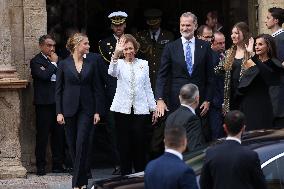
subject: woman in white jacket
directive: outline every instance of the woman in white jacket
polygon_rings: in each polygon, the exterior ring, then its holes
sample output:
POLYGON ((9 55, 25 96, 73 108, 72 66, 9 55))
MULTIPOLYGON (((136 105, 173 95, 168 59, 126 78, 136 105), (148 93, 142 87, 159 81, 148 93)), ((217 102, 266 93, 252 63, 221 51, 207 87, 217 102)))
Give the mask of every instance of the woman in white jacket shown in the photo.
POLYGON ((121 175, 132 174, 132 165, 136 173, 144 170, 147 161, 145 157, 146 153, 146 140, 146 126, 150 117, 150 112, 155 112, 156 105, 149 77, 149 70, 148 61, 136 58, 134 57, 139 48, 139 44, 133 36, 129 34, 125 34, 120 39, 116 46, 108 71, 110 75, 117 78, 117 86, 116 91, 110 110, 114 112, 114 115, 117 133, 118 145, 118 149, 120 154, 121 168, 121 175), (125 58, 119 59, 120 56, 125 58))

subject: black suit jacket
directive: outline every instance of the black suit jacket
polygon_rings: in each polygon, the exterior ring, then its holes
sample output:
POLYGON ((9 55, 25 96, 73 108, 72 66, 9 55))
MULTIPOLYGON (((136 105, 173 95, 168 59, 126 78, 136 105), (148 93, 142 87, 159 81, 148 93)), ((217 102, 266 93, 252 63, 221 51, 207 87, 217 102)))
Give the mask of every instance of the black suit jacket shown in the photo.
POLYGON ((51 81, 51 76, 56 73, 57 68, 47 59, 41 54, 43 53, 38 53, 30 62, 30 67, 33 80, 34 94, 34 104, 37 105, 41 105, 54 104, 55 102, 55 82, 51 81))
MULTIPOLYGON (((279 86, 272 86, 270 89, 271 98, 274 106, 274 117, 279 118, 284 118, 284 105, 283 107, 284 99, 284 74, 282 71, 281 78, 281 82, 279 86)), ((284 32, 281 33, 274 37, 276 43, 277 51, 277 56, 281 63, 284 61, 284 32)))
POLYGON ((212 85, 214 80, 213 76, 214 76, 212 60, 211 49, 209 43, 195 38, 195 45, 194 60, 193 71, 190 77, 186 64, 185 60, 183 47, 181 38, 180 38, 168 44, 167 44, 163 51, 159 72, 157 77, 155 94, 156 92, 156 99, 162 98, 166 100, 167 98, 165 95, 165 87, 167 83, 167 79, 170 78, 170 88, 168 102, 168 106, 170 111, 175 111, 179 106, 179 101, 178 97, 180 89, 183 85, 190 83, 196 84, 199 88, 201 102, 205 101, 211 101, 212 97, 212 85))
MULTIPOLYGON (((222 107, 224 96, 224 77, 221 75, 216 75, 215 73, 214 78, 214 82, 212 102, 210 105, 210 107, 212 106, 216 108, 221 109, 222 107)), ((212 52, 213 65, 214 67, 218 66, 219 63, 221 58, 222 58, 220 53, 213 51, 212 52)))
POLYGON ((56 91, 56 110, 57 114, 62 113, 64 116, 69 117, 73 116, 79 109, 90 115, 97 113, 101 114, 102 110, 102 95, 100 90, 98 86, 100 83, 97 74, 96 64, 88 59, 84 59, 84 61, 80 76, 79 75, 76 69, 74 61, 72 56, 70 56, 64 60, 60 62, 57 72, 56 91))
POLYGON ((197 189, 197 186, 195 174, 193 170, 180 159, 176 155, 166 152, 162 156, 150 162, 147 166, 145 170, 145 174, 144 178, 145 184, 145 189, 197 189))
POLYGON ((276 44, 277 50, 277 54, 278 58, 282 63, 284 60, 284 32, 281 33, 274 37, 276 44))
MULTIPOLYGON (((108 69, 108 63, 107 65, 100 54, 89 52, 86 57, 88 59, 87 60, 95 64, 96 72, 97 73, 96 78, 96 82, 101 82, 96 85, 99 92, 100 98, 101 100, 100 105, 102 110, 101 113, 102 115, 106 115, 107 111, 108 113, 110 108, 110 103, 111 103, 116 89, 116 85, 114 87, 111 82, 109 76, 112 77, 107 73, 108 69), (113 97, 112 95, 113 93, 113 97)), ((115 85, 116 83, 116 81, 115 80, 115 85)))
POLYGON ((203 135, 202 136, 201 123, 199 117, 192 113, 190 109, 184 106, 180 106, 178 109, 169 115, 166 121, 166 126, 169 125, 175 125, 182 126, 186 129, 188 145, 188 151, 192 151, 199 147, 203 144, 205 143, 203 135))
POLYGON ((258 157, 257 153, 243 146, 236 141, 232 140, 227 140, 222 143, 210 148, 206 151, 205 162, 203 166, 200 178, 200 185, 201 189, 266 189, 266 185, 264 176, 261 169, 260 161, 258 157))

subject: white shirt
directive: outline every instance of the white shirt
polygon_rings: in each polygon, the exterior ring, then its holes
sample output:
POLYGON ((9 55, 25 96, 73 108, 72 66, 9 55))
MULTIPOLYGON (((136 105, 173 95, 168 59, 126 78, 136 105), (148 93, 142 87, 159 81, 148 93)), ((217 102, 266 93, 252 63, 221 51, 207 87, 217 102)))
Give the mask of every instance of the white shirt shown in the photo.
POLYGON ((134 110, 134 114, 150 114, 150 111, 155 111, 156 107, 156 104, 151 86, 149 75, 149 70, 148 61, 140 59, 135 58, 134 63, 128 63, 123 59, 118 59, 117 62, 111 61, 109 66, 108 73, 112 76, 117 78, 117 86, 116 91, 110 110, 116 112, 127 114, 131 114, 131 106, 134 110))
POLYGON ((239 142, 241 145, 241 140, 238 138, 230 136, 229 136, 225 139, 228 140, 233 140, 239 142))
MULTIPOLYGON (((45 58, 50 62, 56 67, 57 67, 57 66, 56 62, 52 62, 47 58, 49 57, 45 56, 41 51, 41 53, 44 57, 45 58)), ((56 74, 53 74, 50 79, 52 81, 56 81, 56 74)))
POLYGON ((180 158, 182 161, 183 159, 183 157, 181 153, 177 151, 172 149, 167 149, 166 147, 165 152, 167 152, 173 154, 180 158))
POLYGON ((189 40, 186 39, 182 36, 181 38, 183 46, 185 60, 186 62, 186 50, 187 42, 190 41, 189 46, 190 44, 192 59, 192 65, 194 65, 194 60, 195 44, 195 37, 193 37, 189 40))
POLYGON ((275 32, 270 35, 273 37, 275 37, 281 33, 284 32, 284 30, 281 28, 279 29, 275 32))
POLYGON ((185 104, 181 104, 181 105, 186 107, 190 109, 191 112, 195 115, 196 115, 195 110, 191 107, 185 104))

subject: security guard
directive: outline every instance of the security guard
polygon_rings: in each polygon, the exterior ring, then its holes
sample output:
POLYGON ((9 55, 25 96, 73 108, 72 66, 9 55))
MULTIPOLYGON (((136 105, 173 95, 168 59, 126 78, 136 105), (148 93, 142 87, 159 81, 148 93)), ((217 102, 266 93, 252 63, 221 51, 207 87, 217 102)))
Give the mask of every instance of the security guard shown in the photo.
POLYGON ((124 33, 126 26, 126 19, 128 15, 124 12, 119 11, 113 12, 108 16, 111 22, 111 28, 113 31, 112 35, 104 39, 99 41, 98 45, 99 47, 99 51, 102 56, 104 60, 104 64, 99 66, 99 72, 101 76, 101 80, 104 82, 106 98, 106 109, 108 113, 107 120, 107 136, 109 140, 110 150, 112 154, 113 162, 115 169, 113 174, 119 174, 120 171, 118 166, 119 164, 119 159, 116 142, 115 128, 114 123, 114 118, 112 112, 110 112, 110 107, 116 91, 117 79, 109 75, 108 74, 108 69, 110 61, 111 61, 111 57, 114 51, 118 40, 124 33))
POLYGON ((155 83, 160 63, 160 60, 163 49, 167 43, 168 43, 174 40, 174 35, 170 32, 166 30, 164 30, 160 27, 161 23, 162 11, 158 9, 147 9, 144 13, 145 19, 146 17, 146 22, 149 28, 146 30, 138 32, 135 36, 141 45, 138 54, 142 58, 148 61, 149 63, 149 74, 153 90, 154 88, 155 90, 155 83))

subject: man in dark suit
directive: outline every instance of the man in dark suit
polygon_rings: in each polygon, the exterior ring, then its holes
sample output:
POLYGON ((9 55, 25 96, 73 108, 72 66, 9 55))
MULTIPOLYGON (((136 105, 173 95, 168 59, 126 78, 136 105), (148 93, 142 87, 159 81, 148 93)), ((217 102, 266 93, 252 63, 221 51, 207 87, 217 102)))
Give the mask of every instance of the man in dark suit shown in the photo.
POLYGON ((198 88, 196 85, 192 84, 186 84, 180 89, 179 98, 181 106, 174 112, 169 115, 166 121, 166 126, 175 125, 182 126, 186 129, 186 133, 188 146, 188 151, 192 151, 199 147, 204 143, 204 139, 202 133, 200 120, 198 116, 196 116, 195 111, 199 104, 199 93, 198 88))
MULTIPOLYGON (((199 116, 205 119, 209 107, 212 96, 213 70, 211 51, 209 43, 194 37, 194 32, 197 28, 197 17, 189 11, 181 15, 180 20, 180 32, 182 37, 166 45, 161 58, 161 62, 158 75, 157 77, 155 94, 156 92, 157 108, 156 115, 160 117, 164 115, 164 110, 175 111, 179 106, 179 101, 178 97, 180 88, 185 84, 190 83, 196 84, 199 88, 201 105, 196 111, 199 116), (165 88, 169 83, 169 95, 166 95, 165 88)), ((202 126, 205 122, 202 119, 202 126)))
MULTIPOLYGON (((211 136, 212 140, 214 140, 218 138, 224 137, 224 131, 222 126, 223 124, 223 119, 224 119, 222 111, 222 107, 224 95, 224 77, 219 75, 214 75, 214 84, 212 101, 210 105, 210 108, 208 114, 208 120, 211 131, 211 136)), ((214 35, 212 42, 211 49, 212 47, 212 63, 215 68, 224 57, 225 47, 225 38, 224 34, 218 31, 213 34, 213 37, 214 35)))
POLYGON ((114 117, 112 112, 110 112, 110 107, 114 97, 116 91, 117 83, 117 78, 113 77, 108 74, 108 69, 110 61, 116 46, 118 40, 124 33, 126 26, 126 18, 129 16, 124 12, 118 11, 116 12, 112 12, 108 17, 111 22, 111 28, 114 34, 104 39, 99 41, 98 45, 99 47, 99 51, 104 60, 105 61, 98 61, 99 65, 98 67, 100 76, 104 86, 105 86, 105 99, 106 117, 107 127, 105 127, 107 135, 105 138, 107 138, 108 143, 105 143, 104 146, 108 146, 109 152, 110 151, 114 168, 113 174, 119 174, 120 171, 118 166, 119 164, 119 157, 117 149, 115 129, 114 121, 114 117))
POLYGON ((235 110, 227 113, 224 122, 224 129, 228 136, 222 144, 218 144, 210 148, 206 152, 205 161, 201 172, 200 181, 200 185, 201 189, 265 189, 266 187, 265 179, 261 169, 260 161, 257 153, 241 145, 241 136, 245 129, 245 117, 243 113, 237 110, 235 110))
MULTIPOLYGON (((267 17, 265 22, 268 29, 270 29, 275 40, 277 49, 277 54, 278 58, 284 67, 284 30, 282 29, 282 25, 284 21, 284 9, 276 7, 272 7, 274 8, 269 8, 268 11, 267 17)), ((270 87, 270 94, 273 107, 274 115, 274 121, 273 125, 276 127, 283 127, 284 125, 284 105, 283 107, 284 101, 284 77, 282 74, 281 78, 281 82, 280 86, 274 86, 270 87)))
POLYGON ((145 189, 197 189, 196 177, 194 171, 187 165, 183 161, 182 152, 184 152, 187 147, 186 131, 184 127, 177 125, 166 125, 164 133, 165 148, 165 153, 157 159, 150 161, 145 170, 145 174, 144 178, 145 184, 145 189))
POLYGON ((58 58, 55 52, 55 41, 53 37, 49 35, 44 35, 39 38, 39 46, 42 51, 32 59, 30 63, 31 72, 33 80, 34 94, 34 101, 36 116, 36 147, 35 149, 37 172, 38 175, 45 175, 46 155, 46 151, 48 142, 49 134, 51 134, 51 140, 52 160, 53 164, 52 169, 53 172, 60 172, 64 171, 62 167, 63 160, 64 156, 64 132, 63 127, 60 127, 56 122, 55 91, 55 87, 57 64, 58 58))

